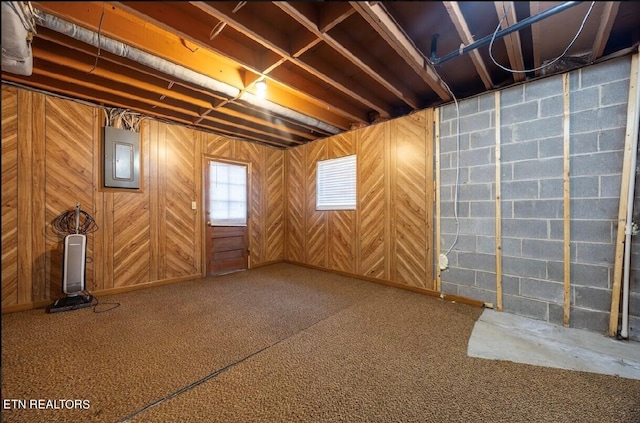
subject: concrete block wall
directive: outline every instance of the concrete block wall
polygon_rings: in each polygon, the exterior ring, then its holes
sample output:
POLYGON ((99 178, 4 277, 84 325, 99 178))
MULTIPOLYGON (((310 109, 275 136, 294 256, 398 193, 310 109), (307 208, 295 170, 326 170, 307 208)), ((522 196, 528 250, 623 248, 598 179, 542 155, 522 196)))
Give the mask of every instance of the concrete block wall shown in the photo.
MULTIPOLYGON (((501 180, 502 274, 503 311, 562 324, 564 291, 563 204, 563 96, 562 75, 556 75, 507 88, 500 92, 501 180)), ((570 72, 570 85, 571 303, 570 326, 605 333, 608 327, 623 154, 631 57, 627 56, 570 72)), ((496 303, 496 265, 495 242, 496 227, 495 94, 489 93, 459 102, 459 152, 456 148, 456 109, 453 103, 440 108, 441 219, 441 251, 447 255, 450 267, 441 273, 442 291, 496 303), (457 222, 459 230, 456 243, 456 220, 455 216, 456 174, 458 178, 457 222)), ((640 312, 639 260, 636 252, 632 300, 632 337, 638 337, 640 312)))

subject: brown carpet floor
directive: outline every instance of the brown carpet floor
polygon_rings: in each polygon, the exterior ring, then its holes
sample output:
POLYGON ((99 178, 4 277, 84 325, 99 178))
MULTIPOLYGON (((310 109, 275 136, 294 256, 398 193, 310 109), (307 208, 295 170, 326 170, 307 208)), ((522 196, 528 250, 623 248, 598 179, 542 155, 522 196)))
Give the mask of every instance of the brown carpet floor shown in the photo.
MULTIPOLYGON (((99 314, 91 308, 52 314, 39 310, 2 315, 2 422, 627 422, 640 422, 640 381, 611 376, 467 357, 467 342, 481 309, 334 274, 283 263, 203 280, 191 281, 99 298, 102 303, 119 302, 121 307, 99 314), (89 400, 89 409, 48 409, 5 407, 7 399, 89 400)), ((96 310, 107 310, 106 303, 96 310)))

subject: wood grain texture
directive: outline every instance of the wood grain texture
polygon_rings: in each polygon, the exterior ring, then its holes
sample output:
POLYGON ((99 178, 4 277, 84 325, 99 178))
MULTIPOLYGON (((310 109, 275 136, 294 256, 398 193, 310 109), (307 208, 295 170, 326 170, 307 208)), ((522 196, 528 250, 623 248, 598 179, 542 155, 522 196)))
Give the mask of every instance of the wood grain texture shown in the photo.
POLYGON ((358 155, 358 207, 360 242, 358 273, 365 276, 383 279, 385 275, 385 227, 384 223, 386 219, 385 209, 385 154, 384 143, 385 131, 383 125, 376 125, 362 129, 360 136, 358 155))
POLYGON ((265 232, 265 254, 264 258, 266 262, 281 260, 284 258, 284 215, 285 211, 284 172, 284 151, 276 149, 266 148, 265 205, 265 220, 264 224, 265 232))
POLYGON ((306 170, 305 174, 306 190, 306 214, 305 237, 306 245, 305 249, 306 253, 306 262, 310 264, 322 267, 327 267, 328 259, 328 234, 327 217, 328 211, 316 211, 316 175, 317 161, 327 159, 327 139, 307 144, 303 146, 306 153, 306 170))
MULTIPOLYGON (((74 210, 78 202, 84 211, 93 216, 93 144, 93 118, 92 109, 88 106, 52 97, 47 97, 46 106, 46 171, 46 221, 50 223, 63 212, 74 210)), ((47 247, 48 275, 50 279, 50 295, 55 298, 63 295, 61 289, 63 254, 63 240, 52 241, 48 238, 47 247)), ((87 286, 92 285, 93 277, 93 262, 89 259, 86 266, 86 278, 87 286)), ((93 257, 93 234, 88 234, 86 255, 88 259, 93 257)))
POLYGON ((2 261, 1 267, 2 295, 2 305, 6 306, 18 304, 18 228, 18 210, 17 206, 18 200, 18 117, 17 113, 18 95, 17 89, 2 85, 2 138, 1 151, 2 157, 1 202, 2 206, 1 219, 2 261))
POLYGON ((264 148, 255 143, 237 143, 235 151, 235 157, 246 162, 250 163, 249 170, 248 202, 249 220, 249 243, 250 247, 249 260, 249 267, 254 263, 259 263, 265 261, 264 233, 264 226, 265 212, 264 207, 265 199, 264 176, 265 178, 264 148))
POLYGON ((306 189, 305 176, 305 168, 306 164, 304 147, 303 146, 287 150, 286 155, 286 187, 287 195, 286 238, 285 257, 290 260, 300 262, 304 262, 306 257, 305 246, 306 189))
POLYGON ((195 274, 199 272, 195 267, 195 256, 201 252, 195 252, 196 223, 191 208, 191 203, 195 197, 194 167, 195 163, 194 151, 195 135, 192 130, 176 125, 166 125, 165 132, 166 166, 163 173, 166 214, 166 230, 164 240, 166 246, 165 255, 166 274, 164 278, 173 278, 195 274))

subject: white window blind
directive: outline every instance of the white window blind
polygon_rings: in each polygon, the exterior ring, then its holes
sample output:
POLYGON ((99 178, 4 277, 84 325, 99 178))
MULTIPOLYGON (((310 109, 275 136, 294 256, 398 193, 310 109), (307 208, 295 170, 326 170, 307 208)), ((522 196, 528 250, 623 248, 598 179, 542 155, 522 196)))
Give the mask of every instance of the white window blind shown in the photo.
POLYGON ((350 155, 339 158, 321 161, 317 161, 317 182, 316 189, 317 193, 316 204, 316 210, 356 210, 356 155, 350 155))
POLYGON ((247 226, 247 170, 246 166, 219 162, 210 162, 209 183, 209 217, 212 225, 217 226, 247 226))

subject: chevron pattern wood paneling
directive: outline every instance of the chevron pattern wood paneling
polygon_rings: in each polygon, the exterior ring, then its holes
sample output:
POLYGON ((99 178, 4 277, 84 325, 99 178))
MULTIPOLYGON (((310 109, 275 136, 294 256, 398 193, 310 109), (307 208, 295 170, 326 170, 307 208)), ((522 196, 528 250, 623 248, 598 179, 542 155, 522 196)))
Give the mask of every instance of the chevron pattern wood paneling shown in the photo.
POLYGON ((114 193, 114 228, 119 229, 113 234, 114 276, 114 286, 130 286, 149 281, 150 261, 150 229, 149 206, 149 195, 147 191, 141 194, 123 193, 114 193))
MULTIPOLYGON (((351 210, 327 211, 329 232, 328 249, 328 268, 352 273, 356 273, 355 247, 357 240, 355 222, 356 224, 356 211, 351 210)), ((328 158, 335 158, 355 154, 355 138, 354 133, 349 133, 337 135, 327 139, 328 147, 328 158)))
POLYGON ((426 233, 427 229, 427 178, 432 179, 427 174, 426 156, 425 121, 423 114, 418 113, 407 118, 393 122, 392 131, 396 138, 397 166, 396 170, 395 199, 396 208, 395 221, 395 233, 396 281, 419 287, 426 287, 428 270, 427 261, 427 253, 428 249, 426 233))
POLYGON ((264 198, 265 190, 263 178, 265 174, 264 154, 264 148, 254 143, 248 143, 240 142, 236 144, 236 157, 240 159, 251 163, 250 170, 249 214, 250 218, 250 254, 249 258, 250 266, 265 261, 264 257, 265 255, 263 235, 265 214, 264 209, 264 198))
MULTIPOLYGON (((91 107, 74 102, 48 97, 46 104, 46 221, 50 222, 66 211, 75 209, 76 204, 80 203, 81 209, 93 216, 93 162, 94 146, 93 141, 93 115, 91 107)), ((48 239, 47 252, 48 273, 50 280, 50 292, 52 297, 62 296, 61 290, 63 246, 62 241, 54 242, 48 239)), ((93 264, 90 259, 86 266, 86 285, 91 287, 93 280, 93 264)), ((87 234, 87 258, 93 257, 93 234, 87 234)))
POLYGON ((265 198, 266 204, 265 208, 266 212, 265 221, 265 262, 280 260, 284 259, 284 218, 285 208, 284 177, 284 150, 268 149, 266 151, 266 180, 265 184, 266 192, 265 198))
POLYGON ((166 278, 172 278, 197 274, 199 270, 195 266, 195 256, 201 252, 195 250, 196 226, 195 213, 191 208, 191 203, 195 197, 194 165, 195 167, 194 146, 196 137, 193 131, 176 125, 166 125, 166 168, 164 172, 166 219, 166 232, 165 236, 166 248, 166 278))
POLYGON ((2 262, 1 268, 2 276, 2 306, 18 304, 18 238, 17 234, 18 222, 18 211, 17 207, 18 199, 18 136, 17 93, 16 89, 2 86, 2 139, 1 152, 2 156, 1 193, 2 212, 1 216, 2 262))
MULTIPOLYGON (((104 118, 103 109, 3 85, 2 114, 2 307, 12 310, 61 296, 63 241, 51 228, 51 221, 66 210, 73 210, 77 203, 100 223, 99 231, 88 236, 87 286, 89 290, 121 289, 142 284, 199 276, 203 271, 203 223, 201 210, 190 208, 193 201, 201 208, 203 154, 252 162, 253 243, 261 261, 282 259, 284 254, 284 152, 145 118, 141 125, 143 188, 138 192, 106 189, 101 186, 102 132, 104 118), (271 204, 267 214, 267 195, 271 204)), ((300 226, 299 240, 303 241, 303 226, 300 226)), ((302 190, 303 175, 297 179, 302 190)))
POLYGON ((383 124, 365 128, 359 133, 358 164, 358 204, 359 236, 358 273, 365 276, 383 279, 385 275, 385 228, 384 222, 388 218, 385 214, 385 157, 384 142, 385 132, 383 124))
POLYGON ((306 183, 306 229, 305 233, 306 237, 306 262, 310 264, 322 267, 327 267, 328 259, 328 239, 327 212, 323 211, 316 211, 316 162, 327 159, 327 139, 320 141, 307 144, 304 147, 306 154, 306 173, 305 177, 306 183))
POLYGON ((286 245, 285 254, 287 259, 292 261, 305 262, 305 242, 306 188, 306 170, 305 151, 303 146, 287 150, 286 155, 286 183, 287 197, 286 234, 286 245))

